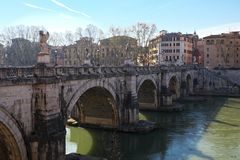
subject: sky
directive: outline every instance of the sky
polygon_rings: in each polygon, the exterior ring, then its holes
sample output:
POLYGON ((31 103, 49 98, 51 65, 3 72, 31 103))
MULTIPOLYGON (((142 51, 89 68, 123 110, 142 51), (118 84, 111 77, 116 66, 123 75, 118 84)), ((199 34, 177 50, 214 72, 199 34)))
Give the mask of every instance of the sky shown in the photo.
POLYGON ((85 28, 88 24, 92 24, 102 29, 106 33, 111 26, 128 27, 139 22, 143 22, 151 24, 156 24, 158 31, 163 30, 170 32, 193 33, 195 30, 200 37, 232 31, 240 31, 240 0, 4 0, 0 6, 0 12, 1 16, 0 21, 0 31, 7 27, 21 24, 26 25, 35 25, 44 26, 49 32, 57 32, 74 31, 78 27, 85 28))

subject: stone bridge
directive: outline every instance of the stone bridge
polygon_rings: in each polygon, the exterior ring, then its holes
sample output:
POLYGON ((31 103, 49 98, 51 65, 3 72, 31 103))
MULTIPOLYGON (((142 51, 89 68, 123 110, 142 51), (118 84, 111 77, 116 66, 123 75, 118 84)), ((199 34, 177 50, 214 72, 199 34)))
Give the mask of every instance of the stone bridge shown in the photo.
POLYGON ((65 127, 67 118, 73 117, 82 124, 86 124, 116 128, 120 128, 125 124, 129 125, 138 123, 139 109, 145 109, 158 110, 163 107, 167 107, 180 98, 192 93, 202 91, 220 90, 227 87, 229 90, 239 92, 239 88, 227 81, 212 74, 205 69, 192 66, 172 67, 157 66, 151 67, 137 67, 133 66, 111 67, 50 67, 38 65, 38 66, 19 68, 0 68, 0 154, 2 159, 19 160, 61 160, 65 159, 65 127))

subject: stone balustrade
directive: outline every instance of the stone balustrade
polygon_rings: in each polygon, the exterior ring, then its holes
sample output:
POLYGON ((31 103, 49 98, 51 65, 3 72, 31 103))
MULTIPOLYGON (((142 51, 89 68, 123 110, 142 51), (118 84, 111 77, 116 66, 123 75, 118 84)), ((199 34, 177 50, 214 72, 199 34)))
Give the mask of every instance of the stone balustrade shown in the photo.
POLYGON ((38 77, 43 77, 41 78, 48 77, 75 76, 81 77, 88 76, 100 76, 100 75, 109 77, 114 76, 120 76, 124 74, 150 74, 159 73, 162 71, 175 71, 191 69, 194 67, 192 66, 139 66, 128 66, 106 67, 87 66, 75 67, 60 67, 38 66, 29 66, 27 67, 10 67, 0 68, 0 79, 3 80, 19 79, 24 78, 24 79, 38 77))

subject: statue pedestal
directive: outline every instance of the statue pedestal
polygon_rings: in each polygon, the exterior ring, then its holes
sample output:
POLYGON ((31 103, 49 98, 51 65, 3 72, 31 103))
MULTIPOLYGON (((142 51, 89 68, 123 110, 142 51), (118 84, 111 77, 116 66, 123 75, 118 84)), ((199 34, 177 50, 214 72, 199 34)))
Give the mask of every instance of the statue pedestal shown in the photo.
POLYGON ((43 52, 39 52, 37 55, 37 63, 49 64, 50 62, 50 54, 48 53, 43 52))

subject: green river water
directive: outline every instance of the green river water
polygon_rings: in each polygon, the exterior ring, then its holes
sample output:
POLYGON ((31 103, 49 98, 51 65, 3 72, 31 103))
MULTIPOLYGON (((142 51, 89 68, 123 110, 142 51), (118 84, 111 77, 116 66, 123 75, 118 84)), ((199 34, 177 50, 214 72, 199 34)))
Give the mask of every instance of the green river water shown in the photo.
POLYGON ((105 131, 81 128, 67 127, 66 146, 66 153, 76 152, 77 153, 107 158, 109 160, 240 160, 240 98, 209 98, 207 101, 199 103, 186 103, 185 106, 186 110, 182 112, 169 113, 147 112, 140 112, 140 119, 145 119, 157 122, 160 127, 158 130, 145 134, 121 133, 110 131, 105 131))

